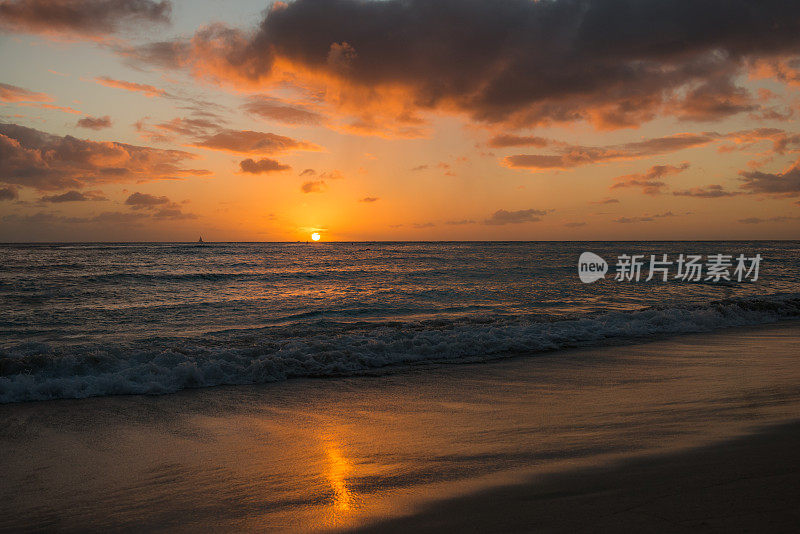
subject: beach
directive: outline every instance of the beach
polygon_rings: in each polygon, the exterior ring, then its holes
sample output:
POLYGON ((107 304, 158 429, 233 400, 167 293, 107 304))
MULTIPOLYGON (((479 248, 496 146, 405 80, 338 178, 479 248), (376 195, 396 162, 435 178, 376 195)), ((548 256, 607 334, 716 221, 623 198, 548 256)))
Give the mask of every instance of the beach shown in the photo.
POLYGON ((746 530, 750 527, 772 525, 779 531, 796 521, 797 427, 793 424, 800 413, 800 323, 788 320, 779 324, 659 338, 649 342, 558 351, 479 364, 424 364, 387 375, 293 380, 271 384, 198 389, 158 396, 117 396, 0 405, 3 485, 0 495, 0 528, 4 531, 335 531, 366 528, 370 531, 455 530, 468 531, 694 529, 746 530))

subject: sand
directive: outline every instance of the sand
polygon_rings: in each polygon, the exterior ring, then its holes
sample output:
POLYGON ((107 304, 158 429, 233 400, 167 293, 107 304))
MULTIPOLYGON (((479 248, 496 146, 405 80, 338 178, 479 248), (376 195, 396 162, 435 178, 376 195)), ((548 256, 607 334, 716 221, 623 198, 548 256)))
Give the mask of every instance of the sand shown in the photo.
POLYGON ((364 533, 452 532, 797 532, 800 525, 800 423, 768 428, 757 434, 675 454, 643 457, 602 467, 571 471, 533 480, 528 483, 494 489, 430 505, 410 516, 376 523, 354 531, 364 533))

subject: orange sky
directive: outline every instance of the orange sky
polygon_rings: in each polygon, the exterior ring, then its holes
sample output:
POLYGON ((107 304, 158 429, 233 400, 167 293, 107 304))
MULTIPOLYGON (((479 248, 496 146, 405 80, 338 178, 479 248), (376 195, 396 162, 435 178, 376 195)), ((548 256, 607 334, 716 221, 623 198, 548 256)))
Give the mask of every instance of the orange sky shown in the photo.
POLYGON ((670 11, 654 0, 642 0, 631 13, 610 0, 559 0, 552 2, 295 1, 287 3, 240 2, 221 9, 213 2, 102 0, 103 10, 84 0, 61 1, 0 1, 0 241, 185 240, 305 240, 316 230, 324 240, 795 239, 800 235, 800 133, 800 8, 783 2, 739 3, 721 18, 717 1, 676 2, 670 11))

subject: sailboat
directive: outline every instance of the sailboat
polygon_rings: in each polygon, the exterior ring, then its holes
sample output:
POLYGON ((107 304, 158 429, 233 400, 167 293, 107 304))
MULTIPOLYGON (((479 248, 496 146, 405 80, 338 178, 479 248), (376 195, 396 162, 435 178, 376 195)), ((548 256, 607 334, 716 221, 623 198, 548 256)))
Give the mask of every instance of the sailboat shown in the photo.
POLYGON ((198 243, 204 243, 203 238, 202 240, 202 236, 201 235, 198 241, 198 243))

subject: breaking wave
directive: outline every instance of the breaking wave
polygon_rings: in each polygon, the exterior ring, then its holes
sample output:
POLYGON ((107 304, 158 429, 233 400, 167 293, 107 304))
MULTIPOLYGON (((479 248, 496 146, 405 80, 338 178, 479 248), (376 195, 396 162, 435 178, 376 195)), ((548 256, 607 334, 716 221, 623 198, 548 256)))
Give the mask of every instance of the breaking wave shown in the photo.
POLYGON ((224 385, 267 383, 301 377, 332 377, 394 372, 417 364, 473 363, 515 356, 528 356, 561 349, 631 342, 655 336, 711 331, 728 327, 763 324, 800 317, 800 294, 793 293, 759 298, 733 298, 697 305, 644 308, 636 311, 612 312, 554 320, 510 317, 461 320, 411 321, 376 324, 345 324, 321 320, 310 324, 226 331, 195 337, 158 338, 147 341, 59 345, 44 343, 22 343, 0 350, 0 403, 124 394, 166 394, 184 389, 224 385))

